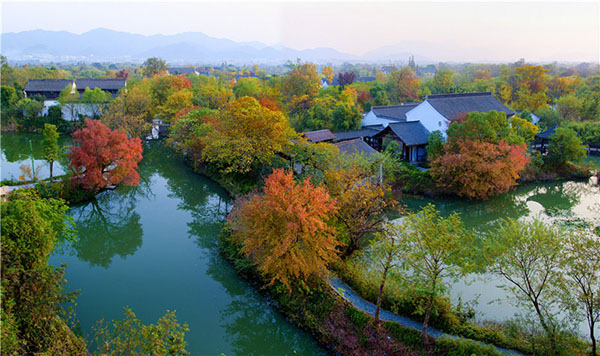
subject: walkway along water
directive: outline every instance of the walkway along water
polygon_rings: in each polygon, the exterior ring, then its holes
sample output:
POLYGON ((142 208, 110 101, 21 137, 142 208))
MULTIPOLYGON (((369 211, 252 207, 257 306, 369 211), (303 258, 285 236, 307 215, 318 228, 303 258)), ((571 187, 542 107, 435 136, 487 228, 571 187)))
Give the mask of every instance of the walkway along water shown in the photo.
MULTIPOLYGON (((345 299, 353 304, 358 309, 374 316, 376 309, 376 305, 372 304, 361 297, 348 286, 335 276, 330 279, 330 284, 333 289, 345 299)), ((421 331, 423 327, 422 323, 413 320, 393 313, 382 308, 380 311, 380 319, 384 321, 391 321, 396 322, 403 326, 421 331)), ((462 338, 457 336, 448 334, 434 328, 428 326, 428 335, 434 338, 446 337, 455 338, 462 338)), ((496 349, 499 352, 506 355, 523 355, 516 351, 502 348, 489 344, 479 342, 480 344, 492 347, 496 349)))

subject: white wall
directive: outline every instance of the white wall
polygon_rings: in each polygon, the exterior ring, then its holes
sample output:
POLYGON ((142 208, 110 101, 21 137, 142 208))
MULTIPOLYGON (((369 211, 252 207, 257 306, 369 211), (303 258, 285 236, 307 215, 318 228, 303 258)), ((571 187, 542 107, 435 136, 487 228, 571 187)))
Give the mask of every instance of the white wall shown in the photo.
POLYGON ((438 112, 426 101, 425 101, 406 113, 407 121, 420 121, 425 128, 431 132, 438 130, 446 137, 446 131, 450 122, 442 115, 438 112))
MULTIPOLYGON (((74 117, 71 117, 71 112, 69 108, 65 106, 62 107, 62 111, 63 119, 67 121, 74 121, 79 119, 78 115, 81 114, 91 118, 93 116, 93 112, 90 107, 86 104, 76 104, 74 110, 74 117)), ((50 106, 61 105, 57 100, 44 100, 44 107, 41 114, 44 116, 48 115, 48 111, 50 106)))
POLYGON ((400 120, 390 120, 382 118, 376 116, 372 109, 369 113, 365 114, 361 122, 361 127, 368 126, 379 125, 383 125, 384 128, 388 126, 389 122, 390 123, 398 122, 400 120))

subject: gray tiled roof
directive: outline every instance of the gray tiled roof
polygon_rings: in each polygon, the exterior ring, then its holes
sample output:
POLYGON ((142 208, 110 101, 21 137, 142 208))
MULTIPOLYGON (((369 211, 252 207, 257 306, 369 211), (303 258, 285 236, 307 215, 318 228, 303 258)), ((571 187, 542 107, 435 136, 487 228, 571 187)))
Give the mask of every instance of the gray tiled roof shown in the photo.
POLYGON ((480 93, 445 94, 443 94, 426 96, 426 101, 430 104, 441 114, 447 119, 450 120, 454 119, 462 113, 477 112, 487 112, 491 111, 504 112, 511 117, 515 113, 501 103, 493 96, 491 92, 482 92, 480 93))
POLYGON ((361 129, 357 130, 346 131, 333 133, 338 141, 350 140, 353 139, 367 137, 371 137, 378 133, 382 128, 378 129, 365 127, 361 129))
POLYGON ((335 140, 337 138, 333 134, 329 129, 324 129, 322 130, 312 131, 308 132, 304 132, 303 135, 311 141, 315 143, 320 142, 331 140, 335 140))
POLYGON ((361 139, 356 137, 356 139, 350 140, 345 141, 336 143, 336 145, 340 151, 344 154, 362 154, 366 156, 370 156, 378 152, 370 146, 361 139))
POLYGON ((72 85, 73 81, 72 80, 52 79, 30 79, 25 87, 25 91, 44 92, 42 91, 58 92, 62 91, 67 85, 72 85))
POLYGON ((371 108, 377 117, 392 119, 402 121, 406 121, 406 113, 416 107, 420 103, 416 102, 414 103, 404 103, 400 105, 380 106, 374 106, 371 108))
POLYGON ((422 125, 420 121, 409 121, 403 122, 391 123, 383 130, 376 136, 382 136, 388 133, 388 132, 392 132, 399 138, 408 146, 421 145, 427 144, 427 142, 430 132, 422 125))
POLYGON ((98 88, 102 90, 118 90, 126 86, 126 79, 76 79, 75 84, 78 90, 83 90, 87 88, 93 89, 98 88))

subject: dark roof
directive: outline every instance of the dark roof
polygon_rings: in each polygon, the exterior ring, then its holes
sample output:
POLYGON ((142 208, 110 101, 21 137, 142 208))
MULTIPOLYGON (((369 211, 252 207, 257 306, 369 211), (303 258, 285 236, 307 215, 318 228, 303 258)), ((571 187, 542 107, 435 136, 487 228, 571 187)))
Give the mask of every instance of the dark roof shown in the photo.
POLYGON ((415 102, 417 103, 404 103, 400 105, 380 106, 373 106, 371 109, 375 114, 378 117, 402 121, 406 121, 406 113, 417 106, 417 105, 421 103, 415 102))
POLYGON ((98 88, 102 90, 118 90, 126 86, 126 79, 76 79, 75 84, 78 90, 83 90, 87 88, 93 89, 98 88))
POLYGON ((303 135, 311 141, 315 143, 325 141, 331 140, 335 140, 337 138, 333 134, 329 129, 325 129, 323 130, 312 131, 308 132, 304 132, 303 135))
POLYGON ((72 85, 73 81, 72 80, 52 79, 30 79, 25 87, 25 91, 33 91, 37 92, 50 91, 50 92, 61 91, 68 85, 72 85))
POLYGON ((427 144, 428 139, 430 132, 422 125, 420 121, 409 121, 405 122, 391 123, 383 130, 375 136, 382 136, 388 133, 388 132, 392 132, 404 142, 408 146, 422 145, 427 144))
POLYGON ((448 120, 452 120, 462 113, 477 112, 487 112, 491 111, 504 112, 511 117, 515 113, 501 103, 493 96, 491 92, 482 92, 480 93, 445 94, 443 94, 426 96, 426 101, 430 104, 441 114, 448 120))
POLYGON ((367 137, 371 137, 378 133, 382 128, 378 129, 374 128, 365 127, 358 130, 354 130, 341 132, 337 132, 333 133, 338 141, 350 140, 353 139, 367 137))
POLYGON ((167 70, 169 74, 184 74, 195 73, 195 68, 193 67, 168 67, 167 70))
POLYGON ((334 144, 337 146, 341 153, 346 154, 362 154, 366 156, 370 156, 378 152, 366 143, 360 138, 355 139, 341 142, 334 144))
POLYGON ((437 71, 436 67, 433 65, 429 65, 425 67, 418 67, 417 69, 417 73, 430 74, 435 74, 437 71))
POLYGON ((552 128, 546 130, 539 133, 534 136, 537 138, 542 139, 549 140, 552 135, 554 134, 557 127, 556 123, 552 128))

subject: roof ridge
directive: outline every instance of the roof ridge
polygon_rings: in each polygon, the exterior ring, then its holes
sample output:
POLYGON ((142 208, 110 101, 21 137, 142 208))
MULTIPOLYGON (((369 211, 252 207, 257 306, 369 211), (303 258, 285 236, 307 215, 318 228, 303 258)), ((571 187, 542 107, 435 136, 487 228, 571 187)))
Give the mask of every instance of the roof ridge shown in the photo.
POLYGON ((454 93, 436 94, 432 94, 426 95, 426 100, 429 99, 443 98, 462 97, 483 96, 492 96, 492 91, 488 91, 486 92, 462 93, 454 93))
POLYGON ((388 105, 372 106, 371 109, 386 108, 403 107, 417 105, 421 103, 422 102, 408 102, 410 103, 405 103, 393 105, 388 105))

